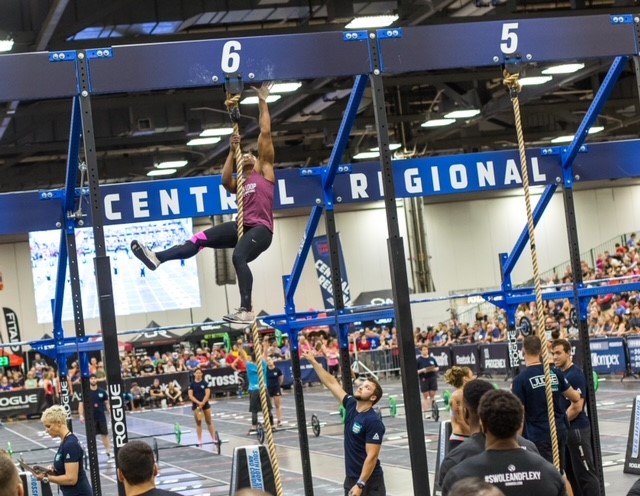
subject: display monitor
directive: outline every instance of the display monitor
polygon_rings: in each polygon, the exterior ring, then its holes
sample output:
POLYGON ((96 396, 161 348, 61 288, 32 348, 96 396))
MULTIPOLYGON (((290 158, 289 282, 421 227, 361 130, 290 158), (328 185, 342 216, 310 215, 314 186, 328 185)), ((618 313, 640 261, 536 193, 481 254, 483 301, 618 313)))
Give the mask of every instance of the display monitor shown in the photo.
MULTIPOLYGON (((124 315, 200 307, 200 296, 196 257, 181 261, 171 261, 164 264, 156 271, 149 271, 131 252, 130 243, 135 238, 156 252, 191 239, 192 233, 192 219, 175 219, 151 222, 105 226, 105 244, 111 264, 111 272, 116 315, 124 315)), ((60 230, 33 232, 29 234, 29 241, 38 323, 52 323, 52 300, 55 294, 60 238, 60 230)), ((95 254, 92 228, 76 229, 76 239, 83 311, 85 319, 99 317, 94 267, 95 254)), ((67 270, 62 320, 73 320, 68 270, 67 270)))

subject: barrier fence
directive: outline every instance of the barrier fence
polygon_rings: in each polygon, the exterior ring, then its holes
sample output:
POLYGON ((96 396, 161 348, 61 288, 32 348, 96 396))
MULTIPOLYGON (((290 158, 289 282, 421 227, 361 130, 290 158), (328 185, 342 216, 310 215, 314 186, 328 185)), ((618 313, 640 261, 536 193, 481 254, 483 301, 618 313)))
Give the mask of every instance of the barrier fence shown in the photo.
MULTIPOLYGON (((430 352, 438 364, 441 373, 455 365, 468 366, 475 374, 502 375, 510 372, 507 342, 490 344, 469 344, 439 347, 430 347, 430 352)), ((640 373, 640 336, 591 339, 591 362, 594 370, 599 374, 623 374, 628 375, 640 373)), ((44 392, 42 388, 0 392, 0 418, 37 415, 45 409, 44 392)), ((352 357, 352 361, 357 361, 374 374, 400 375, 400 357, 398 348, 391 348, 360 352, 352 357)), ((212 392, 212 396, 246 390, 246 379, 244 375, 230 367, 204 369, 204 378, 212 392)), ((124 390, 129 392, 134 382, 147 392, 157 377, 164 392, 172 382, 181 391, 185 400, 191 379, 191 372, 176 373, 124 378, 124 390)), ((320 382, 310 363, 305 360, 301 360, 301 379, 303 384, 320 382)), ((293 383, 292 364, 291 360, 276 361, 276 366, 283 371, 283 387, 290 387, 293 383)), ((74 384, 71 402, 72 411, 76 411, 81 398, 80 385, 74 384)), ((578 341, 571 341, 574 362, 581 368, 584 358, 579 351, 578 341)), ((521 363, 523 367, 522 344, 517 343, 521 363)), ((326 369, 326 360, 318 356, 318 360, 326 369)), ((421 351, 416 347, 416 357, 421 351)))
MULTIPOLYGON (((429 346, 430 354, 435 358, 441 373, 455 365, 469 367, 475 374, 508 374, 509 368, 508 344, 503 342, 487 344, 467 344, 448 346, 429 346)), ((594 370, 599 374, 633 374, 640 373, 640 336, 590 339, 591 361, 594 370)), ((400 371, 399 354, 397 348, 358 352, 357 359, 375 374, 379 374, 400 371)), ((579 341, 571 339, 572 352, 574 363, 581 368, 584 360, 579 349, 579 341)), ((524 367, 524 361, 522 353, 522 343, 518 342, 518 349, 520 364, 524 367)), ((416 356, 420 356, 420 350, 416 347, 416 356)))

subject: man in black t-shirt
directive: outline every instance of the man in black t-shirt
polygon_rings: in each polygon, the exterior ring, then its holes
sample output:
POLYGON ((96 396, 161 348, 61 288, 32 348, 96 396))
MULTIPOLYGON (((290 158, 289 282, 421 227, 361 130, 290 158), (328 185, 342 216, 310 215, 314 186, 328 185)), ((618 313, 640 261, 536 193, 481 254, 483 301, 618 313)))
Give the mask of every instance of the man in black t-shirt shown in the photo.
POLYGON ((312 365, 320 380, 345 408, 346 412, 344 423, 344 446, 346 475, 343 486, 346 496, 386 496, 386 491, 382 469, 380 465, 379 457, 385 426, 373 407, 380 399, 382 395, 382 389, 376 381, 368 379, 360 384, 353 396, 347 394, 335 377, 323 368, 317 361, 312 352, 308 351, 302 355, 312 365))
MULTIPOLYGON (((525 422, 524 437, 535 443, 541 456, 553 464, 553 457, 550 426, 548 416, 546 396, 544 370, 541 360, 541 342, 537 336, 527 336, 523 343, 523 352, 526 368, 515 377, 512 383, 512 391, 521 401, 524 406, 525 414, 525 422)), ((565 413, 565 409, 560 404, 560 398, 563 396, 573 403, 580 400, 580 395, 570 386, 562 372, 556 369, 550 370, 553 394, 553 407, 555 419, 561 470, 564 466, 564 454, 568 433, 568 424, 565 413)))
MULTIPOLYGON (((485 436, 481 428, 478 410, 481 399, 487 392, 495 390, 494 386, 487 381, 480 379, 476 379, 466 383, 463 388, 463 412, 464 418, 470 429, 470 437, 463 442, 448 453, 440 465, 438 483, 442 486, 445 477, 450 469, 464 460, 481 453, 485 450, 485 436)), ((537 454, 538 450, 532 442, 518 436, 518 443, 522 448, 537 454)))
POLYGON ((149 496, 164 496, 181 494, 174 492, 156 488, 155 479, 158 473, 158 468, 155 462, 153 451, 149 445, 142 441, 130 441, 118 450, 118 468, 117 472, 118 480, 122 482, 124 486, 126 496, 140 495, 149 496))
POLYGON ((438 386, 437 383, 437 373, 439 369, 437 362, 429 353, 429 348, 427 344, 422 344, 421 349, 421 355, 417 357, 416 362, 420 383, 420 390, 422 394, 422 406, 423 412, 428 414, 432 411, 432 406, 438 386))
MULTIPOLYGON (((98 387, 97 382, 97 378, 95 374, 90 374, 90 395, 89 404, 92 409, 96 435, 100 435, 107 453, 108 461, 113 461, 113 453, 108 434, 107 414, 109 410, 108 392, 98 387)), ((84 402, 80 402, 78 410, 80 422, 84 423, 84 402)))
POLYGON ((572 403, 564 398, 560 398, 560 407, 566 411, 566 415, 569 421, 569 430, 566 448, 566 460, 565 467, 567 477, 572 487, 574 496, 600 496, 600 486, 595 468, 594 457, 591 439, 591 431, 590 422, 585 410, 585 400, 588 389, 584 373, 573 364, 571 354, 571 345, 567 340, 558 339, 552 342, 552 353, 555 366, 563 372, 568 382, 581 396, 578 402, 572 403))
POLYGON ((567 496, 564 481, 554 466, 538 455, 522 449, 518 443, 517 436, 523 422, 523 408, 518 398, 508 391, 494 390, 483 394, 479 407, 479 415, 486 438, 486 451, 467 459, 449 470, 442 487, 442 496, 448 496, 451 488, 456 481, 469 477, 477 477, 499 488, 507 496, 539 495, 550 496, 567 496))

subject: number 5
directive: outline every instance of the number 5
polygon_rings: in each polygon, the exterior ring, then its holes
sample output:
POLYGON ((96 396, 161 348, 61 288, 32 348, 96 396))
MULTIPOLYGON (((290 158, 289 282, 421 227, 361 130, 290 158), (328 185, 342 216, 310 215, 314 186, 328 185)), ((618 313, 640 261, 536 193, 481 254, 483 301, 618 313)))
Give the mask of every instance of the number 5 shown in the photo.
POLYGON ((221 68, 224 73, 234 73, 238 71, 240 67, 240 54, 238 53, 241 49, 241 45, 239 41, 227 41, 223 47, 222 54, 221 68))
POLYGON ((515 53, 517 49, 518 45, 518 34, 514 31, 518 29, 519 23, 514 22, 512 23, 507 23, 503 24, 502 29, 502 42, 500 46, 502 53, 509 55, 515 53))

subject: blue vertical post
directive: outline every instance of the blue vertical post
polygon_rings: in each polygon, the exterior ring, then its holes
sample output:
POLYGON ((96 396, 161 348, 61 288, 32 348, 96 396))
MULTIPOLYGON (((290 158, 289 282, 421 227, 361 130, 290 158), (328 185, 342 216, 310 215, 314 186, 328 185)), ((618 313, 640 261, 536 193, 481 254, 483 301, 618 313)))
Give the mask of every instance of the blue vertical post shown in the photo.
MULTIPOLYGON (((510 255, 501 260, 501 267, 503 274, 503 289, 512 289, 510 288, 505 288, 505 280, 510 280, 512 272, 516 264, 529 241, 529 232, 527 226, 525 226, 512 250, 510 255)), ((545 210, 557 189, 557 184, 549 184, 546 187, 534 209, 533 215, 534 227, 538 224, 545 210)))

